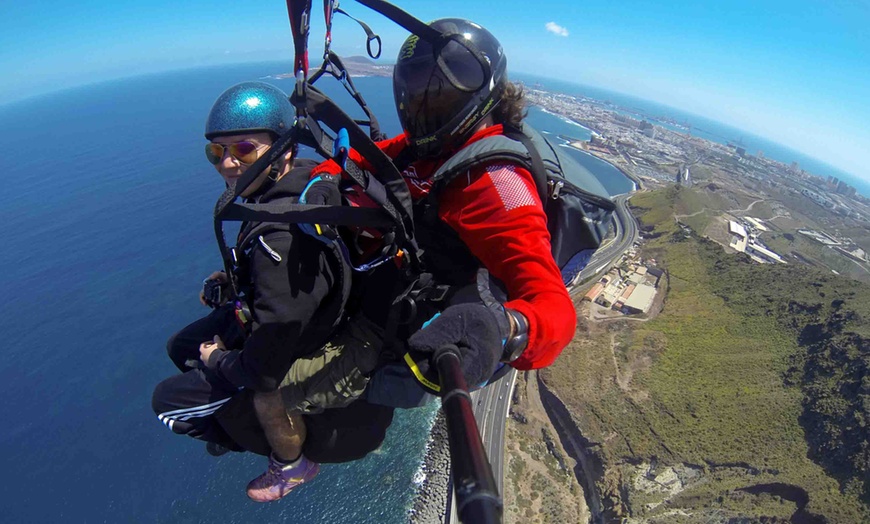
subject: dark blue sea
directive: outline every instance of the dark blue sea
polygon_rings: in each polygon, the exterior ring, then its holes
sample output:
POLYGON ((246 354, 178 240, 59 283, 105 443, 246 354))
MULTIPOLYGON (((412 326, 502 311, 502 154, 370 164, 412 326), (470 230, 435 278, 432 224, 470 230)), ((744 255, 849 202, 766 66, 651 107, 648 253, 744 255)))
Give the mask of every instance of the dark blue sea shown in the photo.
POLYGON ((568 94, 584 96, 602 102, 607 102, 636 118, 645 118, 659 125, 681 132, 686 132, 686 128, 678 128, 668 122, 673 121, 691 126, 691 134, 722 144, 732 143, 741 144, 752 154, 762 151, 766 157, 789 164, 794 161, 798 162, 801 168, 817 176, 834 176, 856 187, 857 191, 866 196, 870 196, 870 182, 855 175, 834 167, 825 162, 775 142, 722 123, 672 107, 647 100, 597 87, 580 85, 568 82, 526 74, 517 74, 513 77, 532 85, 539 82, 546 90, 568 94))
MULTIPOLYGON (((202 278, 221 266, 212 231, 211 212, 223 185, 204 157, 203 125, 212 102, 230 84, 289 71, 289 62, 194 70, 139 77, 64 91, 0 107, 0 143, 4 144, 3 193, 0 209, 0 280, 4 293, 0 327, 4 342, 0 367, 0 383, 6 393, 0 407, 0 485, 0 513, 4 522, 191 522, 404 523, 435 409, 404 411, 397 416, 383 449, 354 464, 324 466, 316 480, 279 503, 260 505, 247 501, 244 485, 263 471, 266 459, 248 454, 207 455, 201 442, 171 434, 152 413, 149 402, 154 385, 176 370, 165 355, 165 340, 174 331, 208 312, 196 300, 202 278)), ((361 78, 356 81, 389 134, 399 132, 388 78, 361 78)), ((533 110, 534 123, 547 132, 577 135, 575 125, 533 110)), ((609 190, 621 193, 631 188, 618 172, 603 175, 609 190)), ((351 107, 339 84, 318 84, 351 107)), ((270 80, 290 92, 288 80, 270 80)))

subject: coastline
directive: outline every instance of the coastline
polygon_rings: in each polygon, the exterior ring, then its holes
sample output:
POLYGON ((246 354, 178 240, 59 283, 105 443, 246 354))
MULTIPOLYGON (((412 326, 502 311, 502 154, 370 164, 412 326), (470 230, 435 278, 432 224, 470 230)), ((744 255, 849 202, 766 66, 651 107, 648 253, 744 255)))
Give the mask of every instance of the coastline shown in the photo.
POLYGON ((429 435, 424 456, 418 472, 422 476, 422 480, 416 487, 411 506, 408 511, 408 522, 414 524, 444 524, 449 501, 451 488, 450 477, 450 457, 445 414, 439 409, 429 435))
POLYGON ((629 192, 640 191, 644 189, 641 179, 632 173, 630 173, 620 167, 607 159, 601 157, 577 145, 577 142, 569 142, 565 145, 604 162, 608 164, 617 170, 634 183, 634 189, 629 192))

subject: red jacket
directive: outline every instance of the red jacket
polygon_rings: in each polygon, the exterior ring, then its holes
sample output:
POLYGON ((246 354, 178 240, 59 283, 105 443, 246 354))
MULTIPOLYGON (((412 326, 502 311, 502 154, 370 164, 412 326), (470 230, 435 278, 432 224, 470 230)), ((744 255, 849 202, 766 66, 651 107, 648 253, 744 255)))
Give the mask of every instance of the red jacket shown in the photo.
MULTIPOLYGON (((504 305, 522 313, 529 319, 529 343, 527 349, 511 366, 521 370, 541 368, 551 364, 572 338, 576 327, 576 316, 572 302, 562 281, 560 271, 552 257, 546 217, 532 175, 523 167, 501 163, 476 168, 454 179, 440 195, 438 204, 439 218, 449 225, 489 272, 505 284, 509 299, 504 305)), ((431 187, 429 178, 448 158, 417 160, 402 173, 414 200, 426 197, 431 187)), ((405 134, 376 144, 391 158, 395 158, 407 145, 405 134)), ((465 145, 504 132, 501 125, 486 127, 474 134, 465 145)), ((355 151, 350 151, 350 158, 368 171, 374 168, 355 151)), ((314 173, 337 172, 338 165, 329 161, 315 169, 314 173)))

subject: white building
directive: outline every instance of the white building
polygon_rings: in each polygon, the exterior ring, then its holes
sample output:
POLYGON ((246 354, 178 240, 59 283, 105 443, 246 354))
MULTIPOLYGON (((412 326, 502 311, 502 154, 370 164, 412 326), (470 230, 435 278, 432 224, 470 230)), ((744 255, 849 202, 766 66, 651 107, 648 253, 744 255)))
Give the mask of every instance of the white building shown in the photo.
POLYGON ((769 228, 764 225, 760 220, 752 217, 748 216, 744 219, 752 225, 752 226, 761 231, 769 231, 769 228))
POLYGON ((759 244, 747 244, 745 252, 754 260, 761 263, 786 263, 779 254, 776 253, 759 244))
POLYGON ((729 246, 739 252, 744 252, 748 241, 748 236, 744 227, 740 224, 733 220, 729 220, 729 232, 733 235, 729 246))

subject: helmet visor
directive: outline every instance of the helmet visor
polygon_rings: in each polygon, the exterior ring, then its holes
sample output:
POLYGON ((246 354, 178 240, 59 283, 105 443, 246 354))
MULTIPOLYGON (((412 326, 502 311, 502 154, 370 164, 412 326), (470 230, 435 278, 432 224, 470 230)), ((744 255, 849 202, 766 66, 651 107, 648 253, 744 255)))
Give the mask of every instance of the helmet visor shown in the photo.
POLYGON ((417 138, 435 133, 448 123, 474 96, 489 81, 490 71, 486 57, 464 45, 461 39, 449 39, 437 54, 428 42, 419 41, 411 56, 400 60, 394 74, 394 89, 400 120, 411 137, 417 138))

